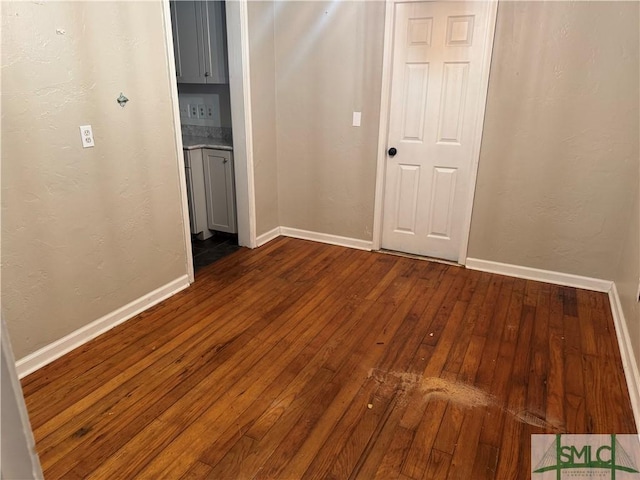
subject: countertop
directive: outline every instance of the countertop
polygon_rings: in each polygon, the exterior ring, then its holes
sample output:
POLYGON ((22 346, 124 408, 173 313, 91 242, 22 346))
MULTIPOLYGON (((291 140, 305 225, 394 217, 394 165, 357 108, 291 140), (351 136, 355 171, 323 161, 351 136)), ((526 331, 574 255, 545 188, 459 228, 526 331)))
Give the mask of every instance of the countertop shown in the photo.
POLYGON ((230 143, 226 143, 223 139, 206 137, 201 136, 183 135, 182 137, 183 145, 183 149, 189 150, 201 148, 208 148, 220 150, 227 150, 231 151, 234 149, 230 143))

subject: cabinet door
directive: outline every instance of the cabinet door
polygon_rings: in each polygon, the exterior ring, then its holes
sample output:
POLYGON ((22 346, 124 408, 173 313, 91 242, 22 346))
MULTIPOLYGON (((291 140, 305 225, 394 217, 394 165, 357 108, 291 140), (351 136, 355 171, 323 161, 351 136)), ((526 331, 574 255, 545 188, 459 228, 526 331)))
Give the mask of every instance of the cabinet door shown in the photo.
POLYGON ((187 190, 187 194, 188 206, 190 222, 190 230, 193 235, 198 234, 197 230, 196 213, 194 206, 193 183, 191 167, 186 167, 185 170, 187 190))
POLYGON ((205 240, 212 235, 207 226, 207 195, 204 176, 203 157, 201 149, 184 150, 185 165, 187 177, 187 181, 188 201, 190 209, 190 219, 191 233, 197 235, 200 240, 205 240))
POLYGON ((237 233, 236 218, 234 172, 231 152, 208 149, 203 149, 203 155, 207 204, 208 229, 231 233, 237 233))
POLYGON ((225 5, 223 1, 208 1, 202 3, 202 15, 205 20, 204 31, 204 63, 206 83, 228 83, 227 47, 226 34, 226 18, 225 5))
POLYGON ((203 43, 205 39, 203 34, 204 26, 201 2, 197 1, 178 0, 170 2, 173 33, 174 48, 176 63, 176 71, 178 83, 206 83, 204 64, 204 47, 203 43))

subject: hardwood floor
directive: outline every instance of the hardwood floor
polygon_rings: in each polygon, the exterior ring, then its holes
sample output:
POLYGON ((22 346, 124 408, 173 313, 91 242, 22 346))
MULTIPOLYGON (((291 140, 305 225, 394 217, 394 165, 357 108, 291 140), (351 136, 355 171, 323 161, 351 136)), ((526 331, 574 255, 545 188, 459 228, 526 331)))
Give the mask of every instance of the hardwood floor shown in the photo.
POLYGON ((531 433, 633 433, 635 429, 607 296, 603 294, 467 270, 453 266, 279 237, 258 250, 243 249, 200 271, 193 286, 23 379, 23 386, 45 478, 202 479, 264 478, 501 479, 529 478, 531 433))

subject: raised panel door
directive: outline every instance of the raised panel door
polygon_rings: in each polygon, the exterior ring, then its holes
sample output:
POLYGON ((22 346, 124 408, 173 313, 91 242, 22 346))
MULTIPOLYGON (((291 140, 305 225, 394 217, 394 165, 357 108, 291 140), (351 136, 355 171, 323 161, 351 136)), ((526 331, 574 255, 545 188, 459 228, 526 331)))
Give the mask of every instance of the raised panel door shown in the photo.
POLYGON ((486 93, 482 78, 489 13, 488 2, 415 2, 395 4, 395 17, 388 141, 388 146, 396 148, 397 154, 386 159, 382 231, 382 248, 458 261, 467 202, 472 188, 470 175, 473 162, 475 131, 486 93))

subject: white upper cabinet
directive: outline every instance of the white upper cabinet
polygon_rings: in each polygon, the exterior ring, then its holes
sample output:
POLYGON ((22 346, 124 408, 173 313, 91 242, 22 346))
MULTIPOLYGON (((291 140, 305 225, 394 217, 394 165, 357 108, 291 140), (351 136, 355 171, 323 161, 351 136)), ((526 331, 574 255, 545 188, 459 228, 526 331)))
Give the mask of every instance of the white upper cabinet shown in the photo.
POLYGON ((177 79, 178 83, 205 84, 219 84, 228 83, 225 6, 223 1, 192 1, 178 0, 170 2, 177 79))

